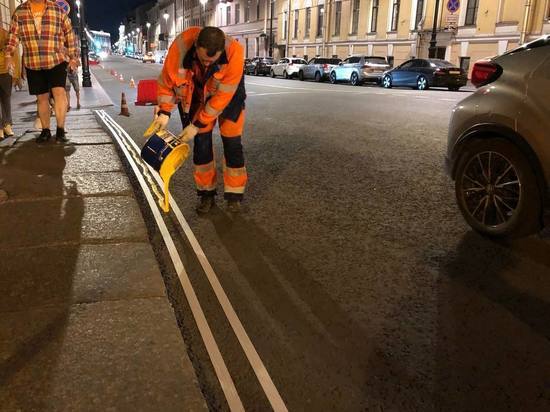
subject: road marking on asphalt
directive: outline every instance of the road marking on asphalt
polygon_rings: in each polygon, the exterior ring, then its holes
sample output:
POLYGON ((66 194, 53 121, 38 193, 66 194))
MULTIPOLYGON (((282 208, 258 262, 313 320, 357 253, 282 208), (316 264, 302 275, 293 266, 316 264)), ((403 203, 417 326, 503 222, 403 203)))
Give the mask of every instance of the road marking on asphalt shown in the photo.
POLYGON ((325 88, 320 89, 303 87, 293 87, 287 86, 271 85, 259 83, 251 82, 248 81, 244 84, 249 85, 253 85, 263 87, 267 87, 283 89, 298 90, 302 90, 312 92, 329 92, 352 93, 357 94, 366 92, 359 90, 341 90, 337 88, 333 88, 329 89, 325 88))
POLYGON ((455 102, 459 101, 455 99, 442 98, 439 100, 444 101, 455 102))
POLYGON ((219 381, 231 411, 244 411, 244 407, 213 335, 189 278, 178 253, 174 242, 162 217, 158 206, 153 197, 152 193, 129 150, 127 137, 122 135, 120 127, 104 110, 95 111, 109 130, 123 152, 133 171, 147 200, 175 268, 202 338, 204 342, 219 381))
MULTIPOLYGON (((223 310, 230 324, 274 411, 288 412, 287 408, 272 379, 227 296, 218 278, 199 243, 174 198, 170 196, 170 204, 180 226, 192 247, 223 310)), ((158 225, 157 214, 161 221, 163 236, 165 232, 168 237, 165 241, 179 276, 204 342, 209 345, 214 357, 208 351, 212 361, 218 362, 215 370, 225 395, 230 403, 231 410, 244 410, 236 389, 219 350, 187 274, 175 247, 173 240, 168 232, 157 205, 152 203, 153 199, 149 187, 141 188, 149 194, 148 198, 149 204, 153 211, 158 225), (166 241, 173 247, 171 251, 166 241), (198 312, 196 317, 193 308, 198 312), (230 387, 225 387, 226 382, 230 387), (221 375, 218 375, 218 367, 221 375), (232 403, 235 409, 231 407, 232 403)), ((123 139, 139 153, 140 149, 123 128, 119 125, 103 110, 97 112, 107 126, 113 133, 118 143, 123 139)), ((132 159, 128 159, 141 184, 145 182, 132 159)), ((152 168, 146 165, 159 186, 163 185, 160 177, 152 168)), ((126 149, 124 153, 128 156, 126 149)))
POLYGON ((308 94, 305 92, 272 92, 268 93, 257 93, 250 97, 265 96, 275 95, 294 94, 308 94))

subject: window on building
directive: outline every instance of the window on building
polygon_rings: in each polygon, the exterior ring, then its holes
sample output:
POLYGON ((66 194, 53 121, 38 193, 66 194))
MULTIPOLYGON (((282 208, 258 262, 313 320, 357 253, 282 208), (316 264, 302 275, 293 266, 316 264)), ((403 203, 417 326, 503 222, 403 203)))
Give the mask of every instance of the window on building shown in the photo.
POLYGON ((370 31, 372 32, 376 32, 377 30, 378 15, 379 7, 379 0, 372 0, 371 21, 371 26, 370 31))
POLYGON ((250 20, 250 1, 246 1, 244 12, 244 20, 245 22, 249 22, 250 20))
POLYGON ((479 0, 468 0, 466 11, 465 25, 476 25, 478 7, 479 3, 479 0))
POLYGON ((399 16, 400 0, 392 0, 392 11, 391 26, 390 30, 393 31, 397 31, 398 27, 399 20, 399 16))
POLYGON ((240 21, 240 3, 236 3, 235 6, 235 24, 238 24, 240 21))
POLYGON ((226 25, 230 25, 231 23, 231 6, 227 6, 226 9, 226 25))
POLYGON ((260 20, 260 1, 262 0, 257 0, 256 9, 256 16, 257 20, 260 20))
POLYGON ((357 35, 358 31, 359 16, 360 8, 360 0, 353 0, 352 7, 352 15, 351 34, 357 35))
POLYGON ((335 36, 339 36, 340 32, 341 20, 341 1, 336 1, 335 4, 335 12, 334 16, 335 16, 334 26, 334 30, 333 35, 335 36))
POLYGON ((306 12, 305 31, 305 36, 308 37, 309 37, 310 33, 311 19, 311 8, 309 7, 307 9, 306 7, 306 12))
POLYGON ((299 10, 297 9, 295 10, 294 11, 294 19, 293 34, 293 38, 297 38, 298 37, 299 19, 299 10))
POLYGON ((318 7, 317 20, 317 31, 316 35, 317 37, 321 37, 323 33, 324 15, 324 5, 319 5, 318 7))
POLYGON ((424 9, 425 0, 418 0, 417 3, 416 15, 415 20, 415 30, 418 30, 418 27, 421 21, 422 21, 424 9))
POLYGON ((287 33, 287 11, 284 11, 283 14, 282 19, 283 17, 283 26, 282 35, 282 39, 286 39, 287 33))

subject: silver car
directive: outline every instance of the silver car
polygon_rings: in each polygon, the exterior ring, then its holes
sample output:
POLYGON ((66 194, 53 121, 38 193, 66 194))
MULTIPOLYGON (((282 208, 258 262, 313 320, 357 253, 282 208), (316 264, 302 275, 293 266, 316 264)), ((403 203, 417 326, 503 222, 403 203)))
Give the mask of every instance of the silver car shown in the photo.
POLYGON ((544 216, 550 202, 549 190, 550 176, 550 35, 546 36, 495 58, 475 63, 472 74, 472 83, 480 89, 459 103, 453 111, 449 131, 447 155, 447 168, 455 183, 456 198, 461 212, 470 226, 484 235, 495 237, 515 237, 530 234, 539 230, 544 223, 548 224, 548 213, 544 216))
POLYGON ((300 70, 297 77, 301 80, 305 80, 314 79, 315 81, 320 82, 327 79, 332 69, 337 66, 341 61, 341 59, 335 58, 331 58, 315 57, 310 60, 307 65, 303 66, 300 70))
POLYGON ((271 66, 271 72, 270 70, 271 77, 282 76, 287 79, 297 76, 300 69, 308 63, 302 58, 283 58, 278 61, 278 63, 271 66))
POLYGON ((369 56, 362 56, 351 56, 347 58, 336 67, 331 70, 329 77, 330 82, 334 84, 335 83, 343 81, 348 82, 355 86, 367 82, 380 83, 382 77, 385 71, 389 69, 390 67, 385 57, 369 56))

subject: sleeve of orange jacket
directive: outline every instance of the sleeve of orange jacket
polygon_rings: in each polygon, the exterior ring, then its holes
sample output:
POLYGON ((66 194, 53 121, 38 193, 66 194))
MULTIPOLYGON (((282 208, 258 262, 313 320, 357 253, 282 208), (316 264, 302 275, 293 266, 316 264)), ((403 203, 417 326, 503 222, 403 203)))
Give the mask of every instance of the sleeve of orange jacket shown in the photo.
POLYGON ((176 102, 176 94, 174 89, 175 85, 175 76, 177 76, 178 68, 180 57, 180 52, 178 46, 178 38, 171 45, 167 54, 165 60, 162 70, 157 82, 157 89, 159 109, 164 112, 171 113, 175 106, 176 102))
POLYGON ((220 84, 215 94, 210 98, 205 106, 200 111, 194 122, 194 126, 201 128, 214 121, 222 112, 232 99, 237 89, 243 75, 244 59, 244 50, 242 46, 237 43, 237 47, 231 47, 228 59, 228 68, 227 73, 224 77, 220 79, 220 84))

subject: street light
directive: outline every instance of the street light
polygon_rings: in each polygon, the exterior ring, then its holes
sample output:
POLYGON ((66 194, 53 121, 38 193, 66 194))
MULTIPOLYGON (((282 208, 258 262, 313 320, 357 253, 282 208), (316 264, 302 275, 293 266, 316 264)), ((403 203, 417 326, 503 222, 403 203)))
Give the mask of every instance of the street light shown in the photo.
POLYGON ((206 5, 208 0, 200 0, 201 6, 199 10, 200 10, 200 15, 199 19, 200 23, 200 26, 204 26, 204 19, 205 9, 203 13, 203 8, 204 6, 204 10, 206 5))
POLYGON ((147 22, 146 25, 147 30, 146 33, 145 38, 146 36, 146 52, 150 51, 149 50, 149 45, 148 36, 149 28, 151 27, 151 23, 149 22, 147 22))
POLYGON ((430 44, 429 49, 429 56, 430 58, 434 58, 436 57, 437 47, 437 23, 439 12, 439 8, 440 0, 436 0, 434 18, 433 27, 432 31, 430 44))
POLYGON ((91 78, 89 67, 89 62, 88 57, 89 49, 87 36, 85 30, 85 9, 84 5, 83 0, 77 0, 76 3, 78 7, 79 11, 78 15, 79 21, 79 26, 81 46, 82 73, 82 87, 92 87, 91 78))

